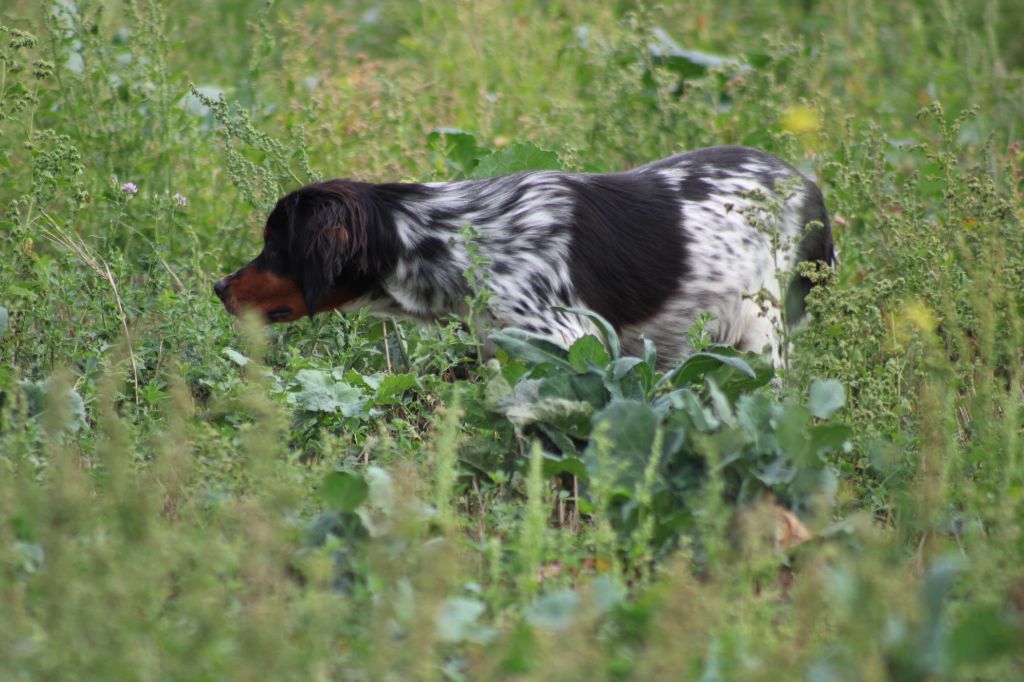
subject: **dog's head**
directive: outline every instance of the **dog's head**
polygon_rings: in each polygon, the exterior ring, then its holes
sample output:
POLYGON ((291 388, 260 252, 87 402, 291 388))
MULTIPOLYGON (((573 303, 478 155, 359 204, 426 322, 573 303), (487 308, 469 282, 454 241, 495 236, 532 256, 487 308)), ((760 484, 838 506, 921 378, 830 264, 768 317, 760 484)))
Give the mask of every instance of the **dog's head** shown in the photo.
POLYGON ((264 231, 264 246, 262 252, 248 264, 214 283, 214 291, 229 312, 237 316, 244 309, 254 310, 269 322, 290 322, 303 316, 338 308, 368 292, 390 264, 388 253, 394 253, 383 241, 388 231, 382 227, 382 219, 370 194, 370 186, 345 180, 335 180, 306 186, 280 199, 269 215, 264 231))

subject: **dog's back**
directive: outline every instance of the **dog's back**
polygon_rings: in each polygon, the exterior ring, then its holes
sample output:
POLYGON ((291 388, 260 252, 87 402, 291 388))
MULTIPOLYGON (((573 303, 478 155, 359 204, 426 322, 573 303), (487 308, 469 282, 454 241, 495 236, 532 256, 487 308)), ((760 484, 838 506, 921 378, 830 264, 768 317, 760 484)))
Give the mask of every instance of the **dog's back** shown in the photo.
POLYGON ((779 360, 779 331, 783 323, 781 305, 785 305, 787 324, 796 325, 804 316, 804 299, 814 283, 795 272, 801 262, 834 263, 834 250, 828 216, 820 189, 789 165, 764 151, 743 147, 714 147, 676 155, 635 169, 632 173, 670 183, 676 190, 679 203, 679 227, 686 245, 686 271, 677 294, 659 315, 624 334, 638 351, 640 335, 650 338, 672 358, 687 353, 684 331, 705 311, 714 317, 708 328, 716 341, 757 352, 770 345, 775 361, 779 360))

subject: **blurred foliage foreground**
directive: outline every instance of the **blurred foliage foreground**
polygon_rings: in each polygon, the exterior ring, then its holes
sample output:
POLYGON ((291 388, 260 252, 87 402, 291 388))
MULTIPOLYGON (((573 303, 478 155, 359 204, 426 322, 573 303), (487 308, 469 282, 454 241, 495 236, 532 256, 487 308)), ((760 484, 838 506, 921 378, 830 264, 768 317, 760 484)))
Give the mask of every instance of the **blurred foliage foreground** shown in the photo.
POLYGON ((13 0, 0 9, 0 678, 7 680, 436 679, 995 680, 1024 679, 1024 376, 1024 152, 1024 5, 1020 0, 756 3, 689 0, 658 8, 629 2, 271 2, 13 0), (811 297, 812 322, 793 333, 790 366, 775 377, 761 358, 709 345, 700 322, 689 334, 695 354, 669 371, 655 370, 656 348, 625 357, 611 328, 561 349, 513 329, 494 334, 498 357, 476 361, 487 287, 479 286, 461 323, 424 327, 332 314, 271 330, 229 318, 210 293, 210 283, 256 253, 266 210, 282 192, 319 177, 437 181, 539 168, 610 172, 701 145, 748 144, 775 152, 820 182, 833 216, 842 264, 811 297))

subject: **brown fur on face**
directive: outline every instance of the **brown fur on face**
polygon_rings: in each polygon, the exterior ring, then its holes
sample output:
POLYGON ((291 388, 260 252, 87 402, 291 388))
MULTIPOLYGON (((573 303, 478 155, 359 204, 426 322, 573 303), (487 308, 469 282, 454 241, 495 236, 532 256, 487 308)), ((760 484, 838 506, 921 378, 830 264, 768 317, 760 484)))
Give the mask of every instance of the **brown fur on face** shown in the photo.
POLYGON ((243 309, 251 309, 261 314, 268 322, 286 322, 296 320, 306 314, 305 304, 302 293, 295 281, 290 278, 279 276, 269 271, 261 270, 251 263, 223 280, 228 286, 222 299, 226 309, 233 315, 239 315, 243 309))
MULTIPOLYGON (((239 316, 244 309, 256 310, 267 322, 273 323, 294 321, 306 315, 307 311, 303 295, 298 285, 293 279, 277 275, 269 271, 259 269, 252 263, 221 281, 227 284, 222 299, 225 307, 231 315, 239 316)), ((315 312, 325 312, 342 306, 357 296, 345 289, 336 289, 328 294, 316 307, 315 312)))

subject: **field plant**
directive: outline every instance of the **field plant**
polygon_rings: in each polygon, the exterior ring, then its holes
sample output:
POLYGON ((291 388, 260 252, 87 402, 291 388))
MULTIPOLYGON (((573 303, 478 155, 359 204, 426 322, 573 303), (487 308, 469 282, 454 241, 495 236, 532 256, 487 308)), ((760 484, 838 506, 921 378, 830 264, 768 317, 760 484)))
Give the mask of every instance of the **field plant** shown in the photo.
MULTIPOLYGON (((1023 0, 678 2, 317 0, 6 0, 0 17, 0 680, 73 680, 1008 680, 1024 678, 1024 59, 1023 0), (280 194, 317 178, 438 181, 540 168, 611 172, 687 149, 720 143, 756 146, 777 154, 819 182, 831 213, 841 263, 809 297, 810 322, 788 332, 787 367, 775 376, 763 358, 710 344, 703 319, 690 331, 691 358, 659 370, 656 347, 629 358, 608 326, 564 349, 512 328, 489 335, 485 262, 472 258, 467 316, 425 327, 332 313, 278 328, 229 317, 211 293, 211 283, 257 253, 266 212, 280 194)), ((460 234, 473 254, 474 228, 460 234)))

